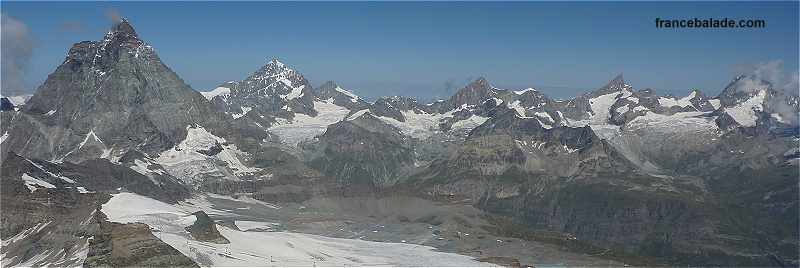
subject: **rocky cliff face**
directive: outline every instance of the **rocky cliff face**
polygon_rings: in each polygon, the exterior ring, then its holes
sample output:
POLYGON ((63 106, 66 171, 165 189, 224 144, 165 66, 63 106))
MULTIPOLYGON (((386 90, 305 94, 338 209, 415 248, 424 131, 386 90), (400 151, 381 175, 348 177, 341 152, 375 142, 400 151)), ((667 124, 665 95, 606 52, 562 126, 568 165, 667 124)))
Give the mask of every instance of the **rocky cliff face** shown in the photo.
POLYGON ((216 227, 216 223, 203 211, 199 211, 191 214, 196 218, 194 223, 186 228, 186 231, 190 233, 193 238, 199 241, 203 241, 215 243, 220 244, 227 244, 231 242, 220 234, 216 227))
POLYGON ((193 124, 206 125, 222 133, 228 124, 200 94, 187 86, 178 76, 162 63, 152 47, 140 39, 135 31, 126 20, 115 25, 101 41, 88 41, 75 44, 70 50, 65 60, 37 90, 35 95, 27 102, 4 143, 2 153, 13 151, 24 156, 48 160, 77 162, 94 158, 114 159, 131 150, 136 150, 151 154, 155 154, 176 145, 186 136, 186 126, 193 124))
POLYGON ((317 142, 307 145, 309 164, 322 172, 338 179, 341 185, 347 186, 354 185, 367 185, 377 187, 392 185, 405 176, 414 161, 413 152, 409 147, 407 140, 400 134, 398 129, 381 121, 371 114, 367 112, 361 115, 355 115, 347 120, 329 126, 325 133, 319 137, 317 142))
POLYGON ((150 227, 141 223, 120 224, 106 221, 102 212, 98 212, 94 220, 98 228, 96 232, 90 241, 86 259, 82 265, 88 267, 199 267, 196 263, 156 237, 151 232, 150 227))

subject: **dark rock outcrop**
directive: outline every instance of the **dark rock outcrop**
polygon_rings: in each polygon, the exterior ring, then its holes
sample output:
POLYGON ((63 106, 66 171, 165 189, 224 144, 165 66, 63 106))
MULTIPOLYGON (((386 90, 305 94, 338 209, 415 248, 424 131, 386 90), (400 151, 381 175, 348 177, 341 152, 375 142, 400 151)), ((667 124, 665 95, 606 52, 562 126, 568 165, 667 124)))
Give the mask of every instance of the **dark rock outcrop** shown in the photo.
POLYGON ((185 228, 195 240, 209 242, 220 244, 227 244, 231 242, 220 234, 216 227, 216 223, 203 211, 198 211, 191 214, 196 217, 196 221, 192 225, 185 228))
POLYGON ((89 251, 86 259, 82 265, 88 267, 200 267, 193 261, 179 252, 179 251, 155 237, 147 225, 139 223, 120 224, 106 221, 102 212, 98 212, 95 220, 99 228, 89 243, 89 251))

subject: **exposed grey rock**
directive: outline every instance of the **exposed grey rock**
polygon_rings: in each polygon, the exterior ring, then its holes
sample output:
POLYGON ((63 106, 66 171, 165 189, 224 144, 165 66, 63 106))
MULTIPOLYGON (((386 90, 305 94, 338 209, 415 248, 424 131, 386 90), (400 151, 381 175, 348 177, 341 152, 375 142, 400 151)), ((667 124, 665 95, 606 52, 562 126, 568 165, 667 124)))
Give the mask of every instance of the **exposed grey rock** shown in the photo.
POLYGON ((195 222, 190 226, 186 227, 186 229, 195 240, 209 242, 220 244, 227 244, 231 242, 226 238, 220 234, 216 227, 216 223, 203 211, 196 211, 198 212, 192 213, 196 218, 195 222))
POLYGON ((393 106, 391 99, 387 98, 380 98, 375 101, 370 109, 371 112, 378 116, 383 116, 396 119, 401 122, 405 122, 405 117, 402 113, 401 109, 393 106))
POLYGON ((315 89, 314 93, 317 99, 322 101, 332 99, 332 103, 346 108, 352 111, 357 111, 370 108, 370 104, 354 95, 350 92, 342 88, 332 81, 328 81, 315 89))
POLYGON ((382 187, 393 184, 405 176, 414 161, 413 152, 409 147, 406 140, 395 127, 387 124, 369 113, 365 113, 357 118, 350 120, 345 120, 329 126, 326 132, 318 138, 318 142, 307 145, 305 149, 309 152, 309 165, 330 176, 338 179, 339 183, 344 186, 359 185, 382 187))
POLYGON ((15 105, 7 98, 3 97, 1 98, 0 99, 0 111, 11 111, 15 110, 15 105))
POLYGON ((105 215, 98 211, 94 221, 99 227, 89 243, 89 251, 86 259, 82 266, 91 267, 200 267, 193 261, 179 252, 179 251, 155 237, 147 225, 140 223, 121 224, 106 221, 105 215))

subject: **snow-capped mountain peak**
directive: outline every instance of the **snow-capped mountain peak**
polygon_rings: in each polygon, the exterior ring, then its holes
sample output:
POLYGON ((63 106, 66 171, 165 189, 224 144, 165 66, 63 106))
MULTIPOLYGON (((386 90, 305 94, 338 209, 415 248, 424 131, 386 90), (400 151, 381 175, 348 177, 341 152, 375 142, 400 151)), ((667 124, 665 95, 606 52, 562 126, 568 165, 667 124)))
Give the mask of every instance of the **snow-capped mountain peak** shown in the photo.
POLYGON ((289 68, 289 66, 278 60, 273 57, 267 64, 263 66, 246 80, 256 80, 260 81, 269 80, 273 79, 278 80, 286 79, 296 84, 302 80, 306 80, 298 72, 293 69, 289 68))

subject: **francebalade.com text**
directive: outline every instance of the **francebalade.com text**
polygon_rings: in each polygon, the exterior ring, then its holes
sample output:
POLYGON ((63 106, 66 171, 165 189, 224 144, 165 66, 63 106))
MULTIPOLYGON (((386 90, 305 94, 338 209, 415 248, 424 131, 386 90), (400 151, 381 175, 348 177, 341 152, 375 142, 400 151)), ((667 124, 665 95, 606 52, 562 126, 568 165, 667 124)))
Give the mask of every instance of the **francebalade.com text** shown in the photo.
POLYGON ((766 21, 759 19, 738 19, 720 18, 722 19, 713 18, 699 19, 701 18, 683 19, 668 19, 656 18, 655 21, 656 28, 766 28, 766 21))

